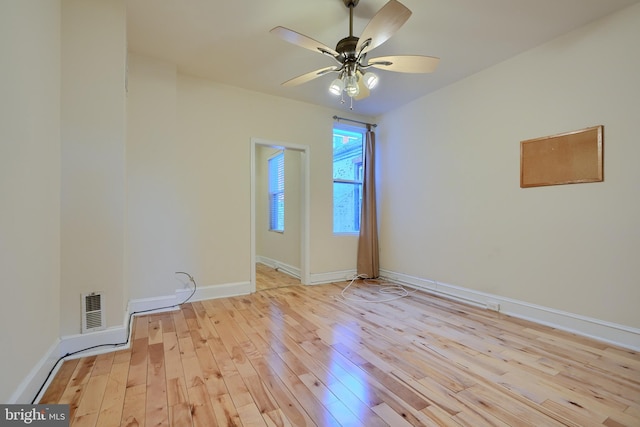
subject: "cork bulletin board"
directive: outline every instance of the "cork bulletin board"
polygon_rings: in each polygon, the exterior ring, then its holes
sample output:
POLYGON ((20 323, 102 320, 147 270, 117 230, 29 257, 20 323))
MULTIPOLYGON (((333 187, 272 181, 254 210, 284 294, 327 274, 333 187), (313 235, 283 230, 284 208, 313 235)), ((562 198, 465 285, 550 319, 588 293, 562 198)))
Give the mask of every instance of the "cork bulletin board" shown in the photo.
POLYGON ((603 126, 601 125, 580 130, 539 138, 521 141, 521 168, 520 184, 521 188, 554 185, 603 181, 603 126))

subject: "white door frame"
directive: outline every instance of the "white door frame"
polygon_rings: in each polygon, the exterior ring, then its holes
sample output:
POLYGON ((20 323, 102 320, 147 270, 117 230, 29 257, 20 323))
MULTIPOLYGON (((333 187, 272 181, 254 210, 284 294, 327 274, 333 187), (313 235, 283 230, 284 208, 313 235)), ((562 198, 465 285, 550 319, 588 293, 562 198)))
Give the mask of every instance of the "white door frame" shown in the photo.
POLYGON ((301 262, 300 271, 301 275, 300 279, 302 284, 306 285, 310 283, 309 262, 309 238, 310 234, 309 230, 310 206, 310 148, 306 146, 281 142, 272 141, 264 139, 252 137, 251 140, 251 251, 251 293, 256 291, 256 217, 256 151, 258 147, 270 147, 279 149, 294 150, 301 153, 301 170, 302 190, 300 211, 301 215, 300 228, 300 240, 301 262))

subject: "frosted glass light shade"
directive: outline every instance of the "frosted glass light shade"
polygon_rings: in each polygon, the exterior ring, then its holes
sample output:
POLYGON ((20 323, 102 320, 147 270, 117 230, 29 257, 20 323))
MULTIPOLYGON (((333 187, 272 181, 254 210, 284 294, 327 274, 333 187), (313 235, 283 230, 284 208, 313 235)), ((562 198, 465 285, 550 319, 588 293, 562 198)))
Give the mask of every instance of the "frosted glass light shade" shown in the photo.
POLYGON ((338 79, 333 80, 329 87, 329 92, 334 95, 339 96, 342 92, 344 89, 344 83, 341 79, 337 78, 338 79))
POLYGON ((371 72, 368 72, 363 75, 363 82, 365 86, 369 89, 372 89, 377 86, 379 80, 377 76, 377 75, 371 72))
POLYGON ((359 94, 360 90, 357 81, 357 77, 355 76, 347 76, 346 79, 345 86, 345 90, 348 96, 353 97, 357 96, 359 94))

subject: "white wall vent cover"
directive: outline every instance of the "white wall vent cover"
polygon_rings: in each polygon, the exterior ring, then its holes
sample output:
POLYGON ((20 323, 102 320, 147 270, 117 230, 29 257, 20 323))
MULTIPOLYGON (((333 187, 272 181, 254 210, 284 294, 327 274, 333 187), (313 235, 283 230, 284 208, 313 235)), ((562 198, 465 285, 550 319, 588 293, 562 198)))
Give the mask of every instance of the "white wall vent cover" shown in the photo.
POLYGON ((91 292, 93 293, 82 294, 82 333, 85 333, 100 330, 105 328, 105 312, 103 300, 103 296, 101 292, 91 292))

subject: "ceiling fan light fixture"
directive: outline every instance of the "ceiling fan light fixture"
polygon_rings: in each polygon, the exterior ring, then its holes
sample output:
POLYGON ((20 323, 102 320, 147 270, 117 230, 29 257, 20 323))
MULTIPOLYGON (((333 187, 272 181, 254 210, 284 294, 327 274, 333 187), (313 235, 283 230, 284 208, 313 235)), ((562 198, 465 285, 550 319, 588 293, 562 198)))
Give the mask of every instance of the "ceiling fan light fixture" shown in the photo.
POLYGON ((359 38, 353 35, 353 21, 354 9, 360 0, 342 0, 349 11, 349 35, 339 40, 335 50, 309 37, 284 27, 275 27, 270 32, 288 42, 324 55, 330 56, 339 64, 303 74, 285 82, 282 86, 296 86, 332 72, 338 73, 338 77, 332 81, 328 88, 330 93, 341 98, 341 103, 345 102, 344 94, 351 98, 351 108, 354 101, 366 98, 372 89, 379 85, 378 75, 366 71, 371 67, 390 71, 408 73, 429 73, 434 71, 439 59, 420 55, 402 55, 367 58, 369 52, 387 41, 407 20, 411 15, 411 11, 398 0, 390 0, 369 20, 359 38))
POLYGON ((378 85, 379 81, 379 79, 377 75, 371 72, 366 72, 363 76, 363 82, 365 86, 369 89, 373 89, 374 88, 378 85))
POLYGON ((335 78, 332 82, 329 87, 329 92, 334 95, 339 96, 342 92, 344 89, 344 82, 339 78, 335 78))

